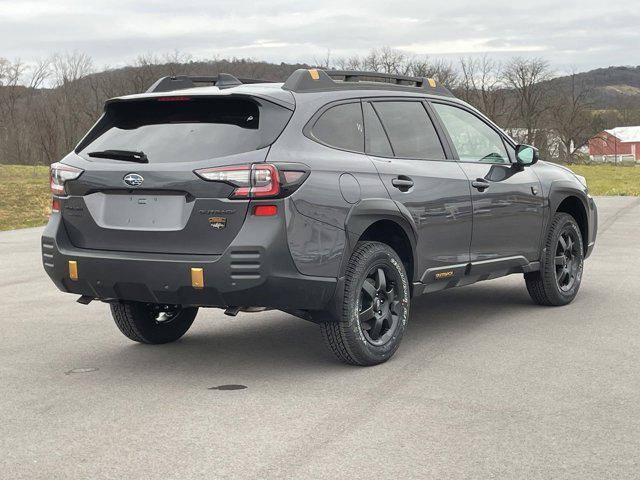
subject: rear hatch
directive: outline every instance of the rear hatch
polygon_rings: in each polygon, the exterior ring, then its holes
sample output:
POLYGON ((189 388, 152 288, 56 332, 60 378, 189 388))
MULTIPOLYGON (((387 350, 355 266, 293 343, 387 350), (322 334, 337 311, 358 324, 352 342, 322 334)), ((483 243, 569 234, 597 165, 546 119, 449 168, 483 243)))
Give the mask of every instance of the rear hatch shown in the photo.
POLYGON ((66 184, 67 197, 62 203, 62 217, 71 242, 80 248, 118 251, 193 254, 221 254, 233 240, 243 224, 248 208, 248 200, 228 200, 235 187, 221 182, 207 182, 193 172, 203 168, 264 162, 270 145, 281 132, 291 115, 291 110, 266 100, 245 96, 220 96, 175 96, 116 101, 107 104, 104 115, 65 161, 85 170, 79 178, 66 184))

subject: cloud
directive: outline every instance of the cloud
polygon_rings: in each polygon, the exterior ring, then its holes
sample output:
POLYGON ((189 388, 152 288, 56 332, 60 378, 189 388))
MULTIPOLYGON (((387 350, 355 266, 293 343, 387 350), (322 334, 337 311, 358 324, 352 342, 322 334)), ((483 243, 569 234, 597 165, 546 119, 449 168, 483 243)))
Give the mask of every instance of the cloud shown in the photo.
POLYGON ((600 1, 586 0, 581 2, 541 0, 531 3, 498 0, 471 3, 466 0, 390 2, 386 0, 352 1, 291 1, 279 0, 240 2, 227 0, 139 1, 111 0, 95 1, 59 0, 0 0, 0 30, 2 37, 0 56, 29 60, 46 56, 55 51, 80 50, 92 56, 96 64, 123 65, 145 52, 159 53, 179 50, 197 57, 228 56, 249 57, 274 61, 312 61, 325 55, 329 49, 334 57, 365 53, 371 48, 386 45, 416 54, 448 58, 485 53, 500 58, 514 55, 546 57, 558 70, 572 66, 585 69, 616 64, 640 64, 640 8, 635 0, 618 0, 604 6, 600 1))

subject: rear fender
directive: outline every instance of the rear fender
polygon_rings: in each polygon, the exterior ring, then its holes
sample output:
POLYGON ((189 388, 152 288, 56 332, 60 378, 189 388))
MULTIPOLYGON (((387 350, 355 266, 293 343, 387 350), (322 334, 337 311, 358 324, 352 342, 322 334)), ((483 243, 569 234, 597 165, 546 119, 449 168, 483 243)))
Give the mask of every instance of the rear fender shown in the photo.
MULTIPOLYGON (((404 205, 390 199, 379 198, 364 200, 352 207, 347 216, 345 222, 345 230, 347 233, 347 238, 340 271, 341 278, 344 276, 349 259, 355 248, 358 241, 364 232, 372 225, 378 221, 383 220, 389 220, 399 225, 403 230, 411 244, 413 256, 413 264, 417 266, 417 228, 412 218, 404 205)), ((416 279, 409 279, 413 281, 416 279)))

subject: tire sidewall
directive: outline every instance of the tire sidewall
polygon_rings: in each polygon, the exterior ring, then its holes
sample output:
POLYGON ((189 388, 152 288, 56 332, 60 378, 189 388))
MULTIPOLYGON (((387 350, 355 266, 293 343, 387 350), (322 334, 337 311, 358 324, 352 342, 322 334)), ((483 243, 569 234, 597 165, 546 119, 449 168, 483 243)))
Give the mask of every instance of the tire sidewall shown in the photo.
POLYGON ((180 338, 188 331, 192 324, 197 313, 197 308, 181 308, 173 319, 166 322, 157 322, 155 318, 155 313, 152 305, 143 303, 132 302, 128 305, 130 321, 137 334, 143 339, 144 343, 155 344, 160 344, 172 342, 180 338))
POLYGON ((364 363, 373 364, 384 362, 393 355, 398 348, 407 326, 409 316, 410 298, 409 281, 402 262, 395 252, 385 244, 371 242, 375 246, 368 254, 366 260, 358 264, 350 281, 350 286, 345 299, 348 309, 347 328, 353 341, 349 342, 353 355, 364 363), (386 266, 392 275, 391 281, 399 285, 400 308, 398 324, 392 337, 384 345, 374 345, 367 340, 364 334, 359 320, 360 300, 360 289, 369 271, 377 266, 386 266))
POLYGON ((545 257, 545 274, 548 291, 554 298, 557 304, 567 304, 571 302, 577 294, 580 287, 584 268, 584 249, 581 231, 573 218, 569 215, 563 214, 561 220, 556 225, 550 240, 550 244, 547 249, 545 257), (578 252, 580 264, 575 281, 571 288, 567 291, 562 291, 557 283, 555 273, 555 259, 556 249, 560 235, 567 230, 572 230, 575 234, 579 247, 578 252))

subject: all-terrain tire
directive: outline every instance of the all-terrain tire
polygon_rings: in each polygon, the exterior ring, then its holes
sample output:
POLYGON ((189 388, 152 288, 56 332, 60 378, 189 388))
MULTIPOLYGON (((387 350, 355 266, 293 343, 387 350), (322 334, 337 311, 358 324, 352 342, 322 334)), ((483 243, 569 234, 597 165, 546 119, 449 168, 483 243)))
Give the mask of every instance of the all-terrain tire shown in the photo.
POLYGON ((527 289, 531 297, 537 304, 547 306, 561 306, 570 303, 576 296, 580 287, 583 269, 584 251, 582 237, 579 226, 571 215, 564 213, 555 213, 546 235, 540 271, 524 274, 527 289), (571 257, 572 283, 563 286, 558 277, 566 266, 566 260, 563 266, 560 251, 562 247, 561 236, 572 239, 575 244, 571 257))
MULTIPOLYGON (((350 259, 346 270, 341 315, 339 321, 321 323, 320 328, 326 344, 331 351, 339 360, 352 365, 369 366, 385 362, 396 352, 406 329, 409 315, 410 299, 409 281, 403 263, 395 251, 385 243, 367 241, 358 243, 350 259), (383 300, 377 300, 380 312, 384 315, 387 330, 377 329, 379 336, 378 340, 373 340, 372 334, 376 328, 362 322, 366 302, 369 302, 373 310, 373 296, 365 291, 364 281, 369 282, 368 287, 379 285, 379 270, 383 270, 383 276, 388 294, 386 307, 383 300), (369 277, 378 275, 378 281, 369 277)), ((369 320, 374 325, 378 317, 374 317, 369 320)), ((381 288, 378 293, 385 296, 381 288)))
POLYGON ((110 303, 110 307, 113 319, 121 332, 130 339, 137 342, 148 344, 162 344, 172 342, 182 337, 188 330, 192 324, 197 314, 198 308, 193 307, 189 308, 176 307, 172 310, 161 309, 158 305, 148 303, 124 301, 110 303))

